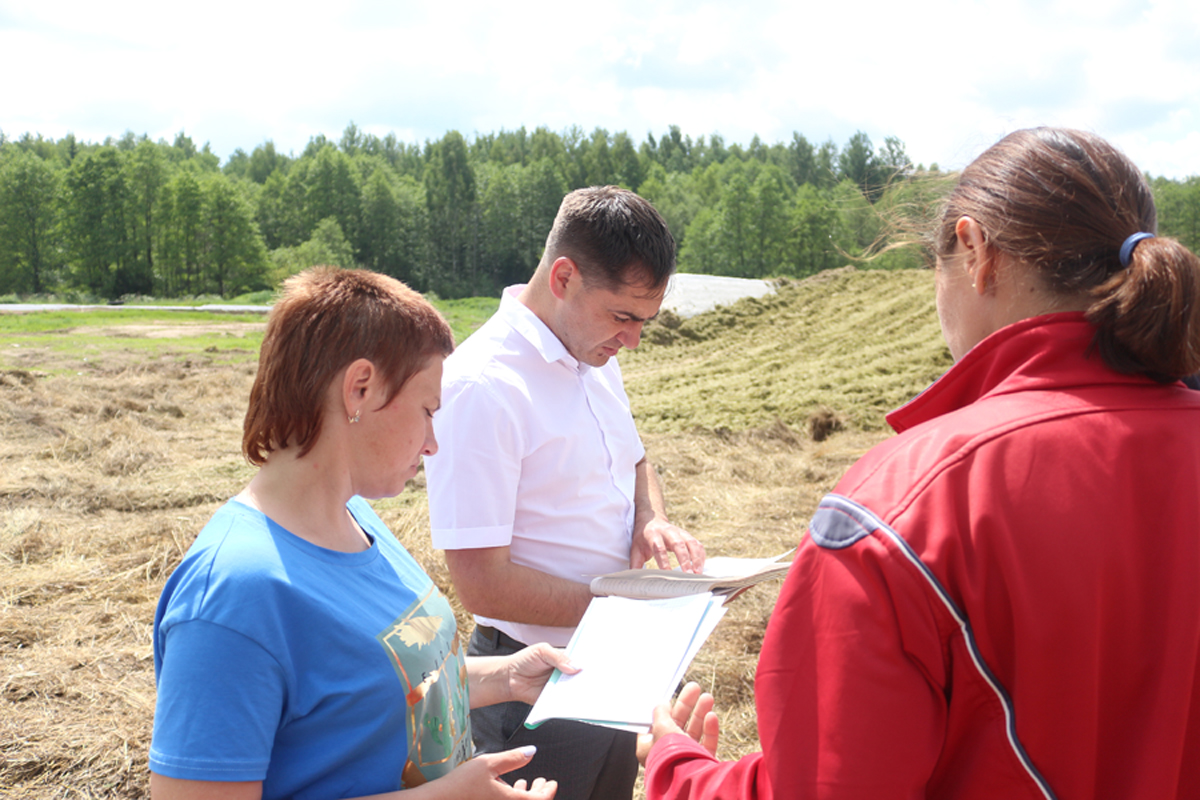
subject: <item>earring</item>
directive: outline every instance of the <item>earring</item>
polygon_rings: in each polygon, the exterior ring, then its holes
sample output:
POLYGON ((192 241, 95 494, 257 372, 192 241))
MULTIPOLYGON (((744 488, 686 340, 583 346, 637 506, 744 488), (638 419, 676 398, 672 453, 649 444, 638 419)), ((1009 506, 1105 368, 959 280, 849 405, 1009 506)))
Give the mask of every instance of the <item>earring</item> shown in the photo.
POLYGON ((361 415, 361 409, 357 409, 353 417, 348 416, 347 418, 349 424, 353 424, 359 422, 361 415))

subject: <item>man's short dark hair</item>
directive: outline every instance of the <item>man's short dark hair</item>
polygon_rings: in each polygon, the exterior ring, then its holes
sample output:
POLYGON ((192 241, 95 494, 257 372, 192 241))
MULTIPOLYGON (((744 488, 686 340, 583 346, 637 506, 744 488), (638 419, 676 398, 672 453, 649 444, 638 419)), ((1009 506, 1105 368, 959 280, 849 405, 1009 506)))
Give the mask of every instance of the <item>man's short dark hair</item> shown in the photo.
POLYGON ((561 256, 569 257, 579 266, 585 282, 596 282, 607 288, 635 284, 656 288, 664 286, 675 271, 675 241, 662 217, 649 202, 630 191, 616 186, 599 186, 575 190, 564 198, 547 240, 543 261, 549 263, 561 256))

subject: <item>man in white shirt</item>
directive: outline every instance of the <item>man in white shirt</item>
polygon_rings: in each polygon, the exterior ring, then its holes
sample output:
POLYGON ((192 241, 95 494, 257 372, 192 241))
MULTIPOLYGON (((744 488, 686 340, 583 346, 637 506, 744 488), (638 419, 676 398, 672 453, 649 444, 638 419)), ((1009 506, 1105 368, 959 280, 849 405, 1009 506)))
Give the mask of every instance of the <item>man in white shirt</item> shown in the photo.
MULTIPOLYGON (((700 571, 705 557, 702 544, 667 520, 662 492, 636 431, 615 356, 622 347, 636 348, 645 322, 657 314, 675 265, 674 241, 660 215, 643 198, 615 186, 572 191, 564 200, 548 238, 543 257, 529 283, 504 290, 499 311, 445 362, 442 405, 434 423, 440 451, 426 460, 433 544, 444 552, 458 596, 478 623, 467 652, 481 655, 502 654, 539 640, 565 646, 592 597, 587 585, 594 576, 654 561, 666 569, 672 553, 683 570, 700 571)), ((637 771, 633 734, 555 719, 532 731, 522 727, 529 705, 504 704, 471 716, 476 745, 484 753, 535 743, 539 752, 525 769, 505 776, 508 781, 539 776, 559 780, 558 800, 630 798, 637 771)))

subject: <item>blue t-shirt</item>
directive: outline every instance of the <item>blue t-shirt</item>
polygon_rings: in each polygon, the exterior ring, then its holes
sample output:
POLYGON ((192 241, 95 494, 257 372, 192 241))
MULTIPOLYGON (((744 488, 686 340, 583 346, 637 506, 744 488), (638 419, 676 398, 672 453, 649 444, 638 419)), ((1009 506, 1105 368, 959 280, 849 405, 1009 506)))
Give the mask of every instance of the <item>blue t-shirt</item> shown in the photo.
POLYGON ((259 512, 233 499, 215 513, 168 581, 159 602, 154 626, 154 655, 158 695, 149 765, 154 772, 182 780, 263 781, 263 798, 338 798, 411 788, 442 775, 471 756, 465 658, 449 603, 363 499, 354 497, 346 507, 373 540, 369 550, 350 554, 323 549, 286 531, 259 512))

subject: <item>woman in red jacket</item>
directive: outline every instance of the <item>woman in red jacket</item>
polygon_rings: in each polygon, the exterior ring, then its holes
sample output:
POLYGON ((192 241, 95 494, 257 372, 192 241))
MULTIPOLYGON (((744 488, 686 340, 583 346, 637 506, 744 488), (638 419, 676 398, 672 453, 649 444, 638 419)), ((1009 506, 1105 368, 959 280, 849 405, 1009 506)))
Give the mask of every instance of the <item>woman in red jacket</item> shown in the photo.
POLYGON ((673 716, 659 708, 645 776, 648 798, 1200 798, 1200 567, 1200 395, 1178 381, 1200 370, 1200 260, 1175 240, 1155 237, 1156 211, 1147 181, 1127 158, 1095 135, 1063 129, 1034 129, 1008 135, 963 171, 935 234, 937 313, 956 365, 920 396, 888 417, 899 434, 870 451, 820 504, 786 581, 765 637, 756 684, 761 751, 734 763, 715 760, 716 720, 691 686, 673 716))

